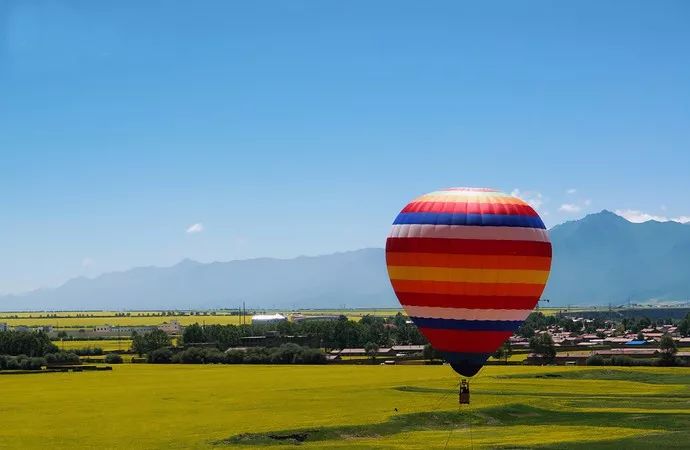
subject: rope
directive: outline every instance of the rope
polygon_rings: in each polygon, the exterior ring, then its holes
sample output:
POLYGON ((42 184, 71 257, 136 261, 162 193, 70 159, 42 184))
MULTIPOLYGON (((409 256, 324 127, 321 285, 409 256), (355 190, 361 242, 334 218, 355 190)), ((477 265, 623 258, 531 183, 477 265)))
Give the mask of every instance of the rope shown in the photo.
MULTIPOLYGON (((444 449, 444 450, 448 448, 448 443, 449 445, 450 438, 454 429, 451 425, 445 444, 444 449)), ((458 412, 460 412, 460 405, 458 405, 458 412)))
POLYGON ((469 424, 470 437, 471 449, 473 450, 474 446, 473 445, 473 440, 472 423, 471 404, 468 404, 468 410, 470 411, 469 424))

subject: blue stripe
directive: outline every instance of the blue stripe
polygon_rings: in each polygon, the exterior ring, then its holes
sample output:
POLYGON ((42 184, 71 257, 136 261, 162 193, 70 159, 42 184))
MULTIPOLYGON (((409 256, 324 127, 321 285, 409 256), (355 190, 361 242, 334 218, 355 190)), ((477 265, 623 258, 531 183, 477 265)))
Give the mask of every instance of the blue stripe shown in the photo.
POLYGON ((455 352, 445 352, 441 352, 444 358, 447 362, 455 364, 459 364, 463 363, 483 366, 492 354, 486 353, 477 353, 455 352))
POLYGON ((511 215, 485 214, 440 213, 425 213, 416 212, 412 213, 400 213, 396 218, 393 225, 420 224, 443 225, 496 226, 521 227, 546 229, 543 223, 539 216, 511 215))
POLYGON ((438 329, 448 329, 474 331, 516 331, 524 321, 510 321, 488 320, 464 320, 446 319, 432 318, 410 317, 418 327, 438 329))
POLYGON ((451 352, 442 352, 444 358, 458 374, 468 377, 474 376, 482 367, 491 355, 487 353, 473 353, 451 352))

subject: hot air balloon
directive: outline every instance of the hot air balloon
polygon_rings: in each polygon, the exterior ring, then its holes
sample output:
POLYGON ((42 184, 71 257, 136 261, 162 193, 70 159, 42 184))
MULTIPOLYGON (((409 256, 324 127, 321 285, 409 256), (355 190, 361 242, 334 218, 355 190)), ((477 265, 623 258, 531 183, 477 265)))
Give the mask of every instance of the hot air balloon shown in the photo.
POLYGON ((408 315, 436 350, 440 351, 456 372, 465 377, 474 376, 489 358, 519 327, 539 301, 550 271, 552 249, 545 226, 536 211, 521 199, 491 189, 477 188, 451 188, 422 195, 405 206, 395 220, 386 244, 386 262, 393 289, 408 315))

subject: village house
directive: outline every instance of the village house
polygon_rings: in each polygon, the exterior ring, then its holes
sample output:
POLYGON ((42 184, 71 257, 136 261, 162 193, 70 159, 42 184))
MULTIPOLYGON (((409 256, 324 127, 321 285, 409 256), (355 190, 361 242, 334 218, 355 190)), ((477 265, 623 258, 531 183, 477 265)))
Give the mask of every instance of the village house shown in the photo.
POLYGON ((181 334, 183 328, 177 320, 172 320, 169 322, 164 322, 160 326, 159 324, 158 329, 168 334, 181 334))

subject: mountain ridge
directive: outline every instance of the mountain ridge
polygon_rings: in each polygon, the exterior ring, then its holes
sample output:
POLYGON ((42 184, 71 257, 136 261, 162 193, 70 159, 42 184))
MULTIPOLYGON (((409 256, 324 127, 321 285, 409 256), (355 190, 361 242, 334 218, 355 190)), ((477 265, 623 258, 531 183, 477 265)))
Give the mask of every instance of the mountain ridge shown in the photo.
MULTIPOLYGON (((21 294, 0 296, 0 310, 121 309, 170 309, 233 308, 244 302, 252 308, 321 308, 394 307, 398 305, 387 277, 384 250, 380 248, 365 248, 315 256, 301 256, 283 259, 266 257, 238 260, 203 263, 186 258, 168 267, 144 266, 102 274, 92 278, 80 277, 74 278, 55 288, 44 288, 21 294)), ((639 302, 656 299, 677 300, 690 298, 690 225, 673 222, 656 222, 632 223, 610 211, 604 210, 579 219, 559 224, 549 230, 553 246, 552 272, 543 297, 549 299, 552 306, 572 304, 620 304, 632 300, 639 302)))

